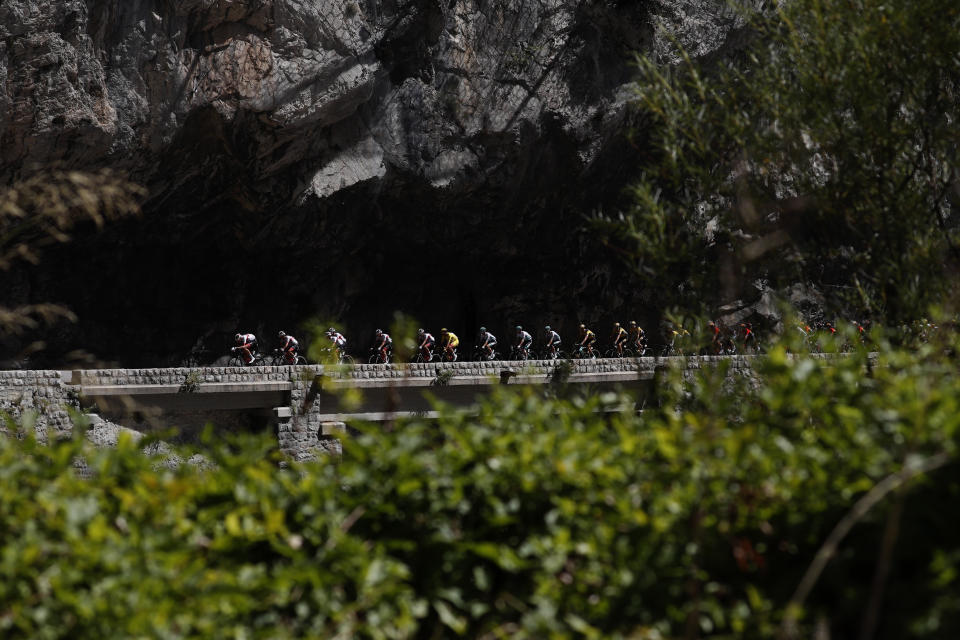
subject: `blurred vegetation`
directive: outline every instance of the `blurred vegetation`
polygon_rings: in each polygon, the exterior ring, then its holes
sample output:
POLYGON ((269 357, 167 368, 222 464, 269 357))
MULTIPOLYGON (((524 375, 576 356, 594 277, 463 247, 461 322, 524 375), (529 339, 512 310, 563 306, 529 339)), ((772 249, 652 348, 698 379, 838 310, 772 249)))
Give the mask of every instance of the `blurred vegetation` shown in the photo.
POLYGON ((743 24, 736 37, 744 43, 739 49, 695 61, 678 45, 658 60, 640 56, 636 101, 642 121, 635 142, 650 148, 642 179, 634 186, 635 209, 604 220, 609 236, 655 293, 656 303, 700 312, 738 299, 755 300, 758 285, 784 289, 802 282, 821 292, 831 310, 893 322, 916 319, 928 305, 956 295, 960 213, 960 126, 956 106, 960 98, 960 5, 933 0, 881 3, 858 0, 800 0, 760 5, 761 11, 740 7, 743 24))
MULTIPOLYGON (((954 638, 960 635, 960 543, 954 506, 960 497, 960 386, 953 333, 939 332, 903 351, 875 328, 870 353, 852 332, 821 348, 853 347, 849 356, 811 355, 798 334, 770 344, 750 376, 723 361, 694 371, 659 370, 652 402, 614 393, 582 396, 563 384, 570 371, 558 369, 547 392, 504 386, 469 412, 437 405, 437 420, 409 418, 345 441, 342 459, 281 466, 273 437, 207 441, 210 468, 168 468, 123 435, 117 449, 95 450, 81 436, 40 446, 35 441, 0 438, 0 630, 4 638, 200 637, 521 638, 837 637, 954 638)), ((637 208, 605 223, 642 275, 652 279, 664 302, 691 311, 673 323, 697 328, 698 310, 741 296, 756 280, 829 286, 836 303, 866 310, 894 325, 953 292, 958 132, 956 115, 960 8, 931 0, 891 4, 798 0, 746 18, 747 44, 739 54, 701 66, 677 51, 669 66, 642 59, 639 103, 655 136, 645 179, 636 186, 637 208)), ((39 185, 4 196, 2 247, 21 247, 3 260, 35 258, 34 248, 65 239, 71 225, 83 219, 96 223, 133 207, 105 209, 72 178, 60 176, 90 208, 62 206, 39 185), (22 200, 35 191, 54 204, 31 215, 22 200)), ((398 316, 393 331, 399 358, 411 352, 412 321, 398 316)), ((115 185, 117 198, 136 190, 115 185)))
POLYGON ((281 469, 273 438, 207 442, 212 468, 168 470, 123 438, 116 450, 94 450, 80 437, 47 445, 0 438, 0 632, 5 638, 164 637, 622 637, 809 637, 817 624, 849 638, 870 624, 867 613, 882 621, 882 638, 955 637, 960 628, 960 540, 955 536, 960 473, 957 457, 960 393, 955 361, 942 354, 960 345, 927 345, 906 353, 880 345, 878 355, 787 355, 802 350, 801 344, 775 346, 750 377, 730 370, 728 362, 693 372, 665 371, 656 404, 637 414, 633 398, 612 394, 544 398, 541 390, 503 387, 472 413, 438 405, 438 420, 406 419, 387 432, 371 427, 345 442, 343 458, 281 469), (88 461, 88 474, 77 475, 76 459, 88 461))
MULTIPOLYGON (((43 249, 53 244, 69 242, 76 227, 87 224, 100 228, 112 220, 139 213, 139 201, 146 191, 109 170, 94 172, 51 170, 38 173, 31 177, 0 190, 0 272, 6 272, 19 262, 38 264, 43 249)), ((20 336, 60 319, 75 320, 73 313, 61 305, 44 303, 12 307, 0 306, 0 335, 20 336)), ((28 352, 43 348, 42 342, 35 342, 28 347, 28 352)))

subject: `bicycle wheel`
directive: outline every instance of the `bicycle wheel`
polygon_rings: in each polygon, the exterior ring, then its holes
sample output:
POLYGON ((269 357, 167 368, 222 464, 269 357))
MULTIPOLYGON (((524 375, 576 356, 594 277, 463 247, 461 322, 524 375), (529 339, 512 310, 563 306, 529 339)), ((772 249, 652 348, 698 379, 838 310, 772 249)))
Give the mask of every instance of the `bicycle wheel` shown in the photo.
POLYGON ((294 363, 289 362, 283 353, 277 353, 273 354, 269 364, 273 366, 286 366, 294 363))
POLYGON ((572 358, 577 359, 597 359, 597 352, 591 348, 583 347, 579 347, 572 356, 572 358))
POLYGON ((340 357, 340 364, 350 365, 354 365, 355 361, 353 357, 349 355, 345 354, 340 357))
POLYGON ((307 365, 308 363, 307 359, 303 356, 301 355, 297 355, 295 361, 294 365, 307 365))
POLYGON ((242 367, 247 366, 240 355, 235 355, 231 356, 228 362, 228 366, 233 367, 242 367))
POLYGON ((628 348, 624 348, 623 351, 622 357, 627 358, 631 358, 635 355, 632 349, 628 348))

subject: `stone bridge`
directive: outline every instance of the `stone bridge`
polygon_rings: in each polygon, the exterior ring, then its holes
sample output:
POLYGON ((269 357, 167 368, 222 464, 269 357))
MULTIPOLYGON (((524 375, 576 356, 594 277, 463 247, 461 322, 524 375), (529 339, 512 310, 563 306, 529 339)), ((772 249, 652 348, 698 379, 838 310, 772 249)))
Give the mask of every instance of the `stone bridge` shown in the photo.
MULTIPOLYGON (((281 449, 295 458, 310 455, 310 451, 337 437, 347 423, 357 420, 379 422, 410 414, 431 416, 431 396, 450 404, 468 407, 498 384, 548 385, 562 381, 570 385, 584 385, 588 393, 615 388, 646 390, 657 371, 672 364, 692 369, 715 365, 719 357, 675 357, 560 361, 435 363, 391 365, 169 368, 157 369, 107 369, 59 371, 0 371, 0 408, 15 418, 30 410, 37 415, 35 430, 41 439, 73 431, 70 409, 89 414, 94 428, 104 424, 143 432, 172 430, 170 439, 190 441, 208 422, 221 431, 275 431, 281 449), (344 392, 358 389, 362 394, 344 392)), ((749 369, 753 356, 730 357, 734 369, 749 369)))

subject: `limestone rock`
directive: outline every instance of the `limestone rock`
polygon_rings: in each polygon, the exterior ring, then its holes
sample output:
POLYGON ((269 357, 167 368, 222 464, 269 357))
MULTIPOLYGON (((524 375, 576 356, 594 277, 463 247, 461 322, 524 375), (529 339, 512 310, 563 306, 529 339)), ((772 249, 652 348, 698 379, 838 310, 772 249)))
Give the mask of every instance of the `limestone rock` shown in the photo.
POLYGON ((149 188, 143 221, 69 249, 44 263, 43 269, 57 275, 23 285, 31 299, 63 299, 80 314, 82 323, 47 338, 51 349, 81 346, 103 357, 132 362, 134 341, 157 349, 140 360, 156 364, 161 354, 187 351, 200 334, 232 333, 237 322, 274 322, 271 305, 251 300, 251 291, 281 280, 288 319, 299 320, 319 311, 366 326, 361 318, 399 308, 416 311, 426 293, 406 285, 438 272, 465 285, 461 300, 444 301, 446 308, 417 311, 422 316, 456 313, 463 322, 476 320, 470 308, 508 315, 546 308, 573 317, 559 302, 576 292, 588 303, 600 284, 617 283, 617 274, 571 263, 565 256, 584 252, 566 230, 596 207, 616 207, 632 177, 629 160, 643 150, 630 146, 624 134, 632 124, 628 102, 634 52, 667 49, 653 27, 661 19, 701 56, 721 46, 736 21, 710 0, 234 0, 178 0, 164 3, 135 0, 5 0, 0 6, 0 175, 5 183, 50 162, 83 169, 111 165, 149 188), (572 273, 577 276, 549 301, 523 296, 549 278, 572 273), (148 301, 191 314, 158 327, 148 301), (389 296, 375 304, 358 299, 387 271, 389 296), (104 274, 123 273, 111 287, 90 291, 104 274), (523 275, 504 275, 523 261, 523 275), (182 284, 203 281, 202 291, 182 284), (429 252, 419 244, 432 236, 429 252), (389 268, 405 261, 404 272, 389 268))

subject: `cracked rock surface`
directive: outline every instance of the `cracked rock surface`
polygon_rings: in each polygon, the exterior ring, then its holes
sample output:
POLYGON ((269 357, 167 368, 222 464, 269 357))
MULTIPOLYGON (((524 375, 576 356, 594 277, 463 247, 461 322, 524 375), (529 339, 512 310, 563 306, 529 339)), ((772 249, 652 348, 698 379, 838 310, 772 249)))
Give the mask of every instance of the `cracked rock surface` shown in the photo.
MULTIPOLYGON (((49 254, 39 269, 11 275, 11 300, 62 300, 80 314, 80 323, 44 335, 51 355, 78 347, 121 363, 163 364, 199 344, 215 349, 236 330, 274 333, 314 315, 338 321, 358 335, 371 331, 396 309, 471 332, 477 322, 575 322, 587 312, 604 319, 602 310, 648 305, 640 286, 623 287, 621 273, 590 258, 589 238, 569 232, 594 210, 619 206, 631 177, 631 160, 644 151, 627 142, 632 55, 667 48, 653 25, 664 22, 698 55, 716 51, 735 22, 718 1, 684 0, 6 0, 0 3, 0 173, 5 184, 50 163, 79 168, 115 167, 149 189, 143 218, 49 254)), ((22 344, 2 345, 11 354, 22 344)))

